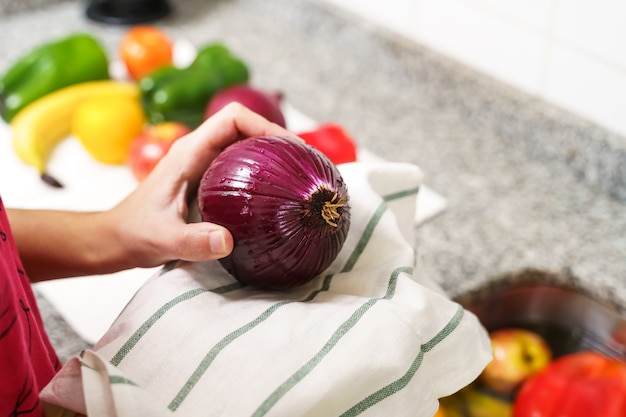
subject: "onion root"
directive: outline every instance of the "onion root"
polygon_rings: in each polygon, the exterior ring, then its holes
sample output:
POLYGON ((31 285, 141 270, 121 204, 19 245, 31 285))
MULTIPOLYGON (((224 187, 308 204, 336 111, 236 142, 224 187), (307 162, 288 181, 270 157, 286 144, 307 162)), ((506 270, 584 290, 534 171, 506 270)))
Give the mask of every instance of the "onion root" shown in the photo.
POLYGON ((346 201, 346 197, 344 196, 337 201, 338 194, 335 192, 331 200, 325 202, 322 208, 321 213, 322 218, 326 221, 327 224, 333 227, 337 227, 336 221, 342 216, 338 211, 339 208, 343 207, 346 201))

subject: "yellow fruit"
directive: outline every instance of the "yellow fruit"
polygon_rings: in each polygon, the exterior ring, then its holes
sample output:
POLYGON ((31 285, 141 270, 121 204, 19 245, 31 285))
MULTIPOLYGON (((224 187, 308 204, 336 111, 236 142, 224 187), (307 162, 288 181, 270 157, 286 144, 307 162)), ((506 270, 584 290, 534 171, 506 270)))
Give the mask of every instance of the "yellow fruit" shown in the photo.
POLYGON ((12 133, 14 150, 21 160, 37 169, 42 176, 46 175, 46 167, 48 159, 53 150, 66 136, 70 134, 72 118, 76 109, 83 101, 97 97, 124 97, 138 100, 140 95, 138 85, 131 83, 108 80, 86 82, 66 87, 51 93, 33 102, 18 113, 12 120, 10 125, 12 133))
POLYGON ((480 385, 474 382, 453 395, 440 399, 440 410, 445 409, 445 415, 449 417, 461 417, 465 416, 478 417, 512 417, 512 405, 509 401, 482 389, 480 385))
POLYGON ((433 417, 448 417, 448 415, 445 410, 441 405, 433 417))
POLYGON ((131 144, 135 137, 141 133, 146 122, 144 113, 138 99, 134 98, 116 96, 114 97, 92 98, 81 103, 76 110, 72 120, 71 133, 78 138, 84 147, 96 161, 110 164, 121 164, 127 161, 131 144))

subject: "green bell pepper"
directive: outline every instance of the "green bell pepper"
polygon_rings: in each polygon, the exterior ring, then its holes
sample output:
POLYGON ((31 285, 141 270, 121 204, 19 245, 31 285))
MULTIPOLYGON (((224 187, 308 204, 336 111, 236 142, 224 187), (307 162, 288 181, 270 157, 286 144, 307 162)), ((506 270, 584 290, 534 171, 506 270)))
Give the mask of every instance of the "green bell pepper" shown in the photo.
POLYGON ((109 64, 105 51, 97 41, 90 34, 72 34, 67 37, 38 46, 15 62, 0 79, 0 114, 4 120, 8 122, 21 110, 29 104, 45 95, 64 87, 83 82, 105 79, 109 79, 109 64))
POLYGON ((217 92, 226 87, 247 82, 249 78, 249 71, 246 65, 242 60, 235 56, 222 44, 216 43, 201 48, 193 62, 187 68, 179 68, 168 66, 158 69, 140 80, 139 84, 142 98, 142 103, 149 122, 154 124, 166 121, 177 121, 183 123, 192 128, 196 127, 203 122, 206 107, 212 96, 217 92))

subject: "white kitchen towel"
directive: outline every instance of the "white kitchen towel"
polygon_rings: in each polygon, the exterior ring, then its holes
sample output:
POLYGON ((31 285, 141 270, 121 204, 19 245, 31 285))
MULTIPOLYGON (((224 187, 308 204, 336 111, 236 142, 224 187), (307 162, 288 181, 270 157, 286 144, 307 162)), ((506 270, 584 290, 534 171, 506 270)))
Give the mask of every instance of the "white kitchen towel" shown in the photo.
POLYGON ((438 407, 436 399, 452 394, 476 378, 492 356, 487 334, 474 315, 446 297, 437 285, 418 272, 413 233, 416 196, 423 179, 419 168, 406 163, 350 163, 339 167, 350 192, 351 225, 347 240, 333 264, 309 284, 286 292, 266 292, 239 284, 216 261, 201 263, 178 262, 158 272, 143 285, 95 347, 70 360, 41 394, 47 409, 71 410, 94 417, 125 417, 145 415, 290 417, 311 416, 432 416, 438 407))

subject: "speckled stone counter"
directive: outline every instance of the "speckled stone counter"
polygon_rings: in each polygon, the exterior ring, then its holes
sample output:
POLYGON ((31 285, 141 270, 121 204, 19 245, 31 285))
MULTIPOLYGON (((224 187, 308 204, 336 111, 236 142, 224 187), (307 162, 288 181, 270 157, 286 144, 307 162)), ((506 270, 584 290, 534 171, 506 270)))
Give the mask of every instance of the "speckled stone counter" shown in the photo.
MULTIPOLYGON (((485 77, 420 46, 408 42, 331 7, 320 1, 256 0, 208 1, 173 1, 175 13, 158 23, 174 36, 188 39, 197 44, 219 38, 246 59, 253 71, 253 84, 268 89, 280 89, 295 107, 319 121, 335 121, 344 125, 363 146, 388 159, 418 164, 425 172, 426 184, 449 200, 447 210, 417 229, 417 243, 422 268, 453 297, 492 284, 505 274, 529 268, 555 272, 555 281, 570 284, 626 313, 626 140, 567 113, 485 77)), ((84 19, 84 3, 69 2, 1 19, 0 70, 24 50, 44 40, 76 30, 87 29, 100 36, 113 55, 126 28, 97 24, 84 19)), ((64 332, 50 318, 51 333, 64 332)), ((61 337, 58 344, 72 344, 61 337)), ((44 308, 49 318, 55 315, 44 308)))
POLYGON ((25 12, 48 6, 59 3, 66 2, 72 0, 0 0, 0 16, 6 16, 17 13, 21 12, 25 12))

